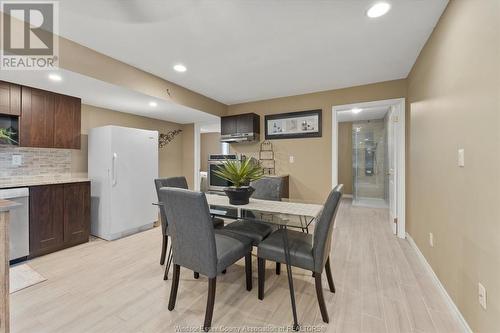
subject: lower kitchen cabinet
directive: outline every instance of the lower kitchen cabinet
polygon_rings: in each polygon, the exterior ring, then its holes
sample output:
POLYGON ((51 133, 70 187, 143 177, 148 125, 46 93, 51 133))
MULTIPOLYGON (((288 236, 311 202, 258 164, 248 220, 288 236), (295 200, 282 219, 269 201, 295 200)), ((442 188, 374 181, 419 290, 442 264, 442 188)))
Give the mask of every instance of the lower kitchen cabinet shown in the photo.
POLYGON ((30 257, 34 257, 42 255, 82 243, 87 242, 89 238, 90 224, 90 182, 38 186, 30 187, 30 229, 29 233, 30 245, 30 257))

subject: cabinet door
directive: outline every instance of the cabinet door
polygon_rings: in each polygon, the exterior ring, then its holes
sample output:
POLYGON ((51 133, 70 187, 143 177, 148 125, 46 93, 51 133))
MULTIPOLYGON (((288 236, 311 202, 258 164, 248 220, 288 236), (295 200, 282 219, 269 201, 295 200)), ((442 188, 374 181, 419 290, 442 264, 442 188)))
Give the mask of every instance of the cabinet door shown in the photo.
POLYGON ((52 148, 54 145, 54 94, 49 92, 44 91, 27 87, 22 87, 22 102, 20 122, 20 145, 27 147, 39 147, 52 148))
POLYGON ((47 186, 38 186, 30 188, 30 203, 29 224, 30 228, 29 232, 30 254, 31 257, 48 253, 58 250, 63 246, 63 195, 64 193, 62 185, 49 185, 47 186))
POLYGON ((74 97, 56 94, 55 97, 54 124, 54 147, 57 148, 80 149, 81 115, 81 100, 74 97))
POLYGON ((243 114, 238 116, 237 121, 237 133, 251 133, 254 131, 253 118, 253 114, 243 114))
POLYGON ((6 82, 0 81, 0 114, 4 114, 18 116, 20 115, 21 107, 21 90, 20 86, 6 82))
POLYGON ((76 183, 64 185, 64 241, 66 245, 87 242, 89 238, 90 226, 90 183, 76 183))
POLYGON ((221 118, 221 135, 228 135, 236 133, 237 117, 235 116, 226 116, 221 118))

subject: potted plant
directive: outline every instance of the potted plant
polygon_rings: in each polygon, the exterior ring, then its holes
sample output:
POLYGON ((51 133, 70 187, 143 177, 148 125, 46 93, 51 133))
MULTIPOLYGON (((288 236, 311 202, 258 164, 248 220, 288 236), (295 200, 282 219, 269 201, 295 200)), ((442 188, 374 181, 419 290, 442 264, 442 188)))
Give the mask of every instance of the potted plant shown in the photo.
POLYGON ((18 144, 18 143, 14 138, 16 134, 16 132, 10 128, 0 128, 0 144, 4 143, 9 144, 18 144))
POLYGON ((256 163, 250 159, 246 159, 242 161, 230 160, 224 161, 214 173, 219 177, 232 183, 234 185, 223 190, 229 198, 230 204, 237 205, 249 204, 249 199, 254 190, 250 185, 249 187, 250 182, 262 178, 263 174, 263 169, 256 163))

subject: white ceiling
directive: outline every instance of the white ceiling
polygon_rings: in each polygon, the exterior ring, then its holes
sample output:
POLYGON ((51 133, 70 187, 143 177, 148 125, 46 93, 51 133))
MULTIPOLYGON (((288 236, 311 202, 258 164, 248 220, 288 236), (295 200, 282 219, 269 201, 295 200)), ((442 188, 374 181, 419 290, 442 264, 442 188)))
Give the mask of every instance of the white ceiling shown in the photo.
POLYGON ((407 77, 409 71, 449 0, 389 0, 393 8, 387 15, 377 19, 370 19, 364 14, 374 0, 339 1, 335 0, 254 0, 65 0, 60 0, 60 34, 98 51, 227 104, 352 86, 407 77), (180 62, 188 67, 187 73, 174 72, 171 66, 180 62))
POLYGON ((114 85, 69 71, 63 70, 58 71, 63 80, 59 82, 55 82, 48 79, 48 72, 41 70, 39 71, 0 71, 0 80, 3 80, 59 93, 78 97, 82 98, 82 103, 132 114, 168 121, 184 124, 187 123, 199 122, 210 123, 219 122, 219 117, 171 102, 153 97, 130 90, 123 87, 114 85), (156 108, 148 105, 153 101, 157 103, 156 108))

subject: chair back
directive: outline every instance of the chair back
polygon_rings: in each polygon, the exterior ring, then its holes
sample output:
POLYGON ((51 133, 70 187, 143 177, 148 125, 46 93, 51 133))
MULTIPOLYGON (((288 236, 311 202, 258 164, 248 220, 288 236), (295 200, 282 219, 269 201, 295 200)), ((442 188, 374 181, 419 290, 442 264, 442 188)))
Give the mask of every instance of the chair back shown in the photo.
POLYGON ((160 189, 160 197, 162 202, 169 203, 164 206, 167 219, 169 222, 169 232, 172 238, 173 254, 173 263, 182 266, 211 278, 216 276, 217 272, 217 257, 214 228, 205 194, 189 190, 169 187, 164 187, 160 189))
POLYGON ((282 179, 278 177, 264 177, 260 179, 252 182, 250 184, 255 190, 251 198, 266 200, 281 201, 282 197, 282 179))
MULTIPOLYGON (((185 177, 170 177, 168 178, 159 178, 154 180, 158 199, 159 202, 162 203, 160 196, 160 188, 165 187, 171 187, 188 189, 187 181, 185 177)), ((162 230, 163 235, 166 235, 168 224, 163 206, 160 206, 160 219, 162 230)))
POLYGON ((326 201, 322 212, 317 221, 314 232, 313 245, 314 268, 316 273, 322 273, 324 267, 329 255, 331 247, 331 242, 334 222, 342 197, 343 185, 339 184, 331 191, 326 201))

